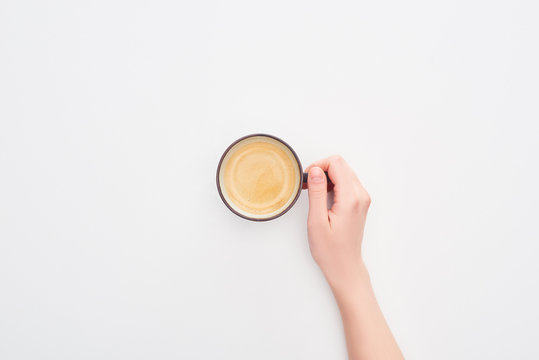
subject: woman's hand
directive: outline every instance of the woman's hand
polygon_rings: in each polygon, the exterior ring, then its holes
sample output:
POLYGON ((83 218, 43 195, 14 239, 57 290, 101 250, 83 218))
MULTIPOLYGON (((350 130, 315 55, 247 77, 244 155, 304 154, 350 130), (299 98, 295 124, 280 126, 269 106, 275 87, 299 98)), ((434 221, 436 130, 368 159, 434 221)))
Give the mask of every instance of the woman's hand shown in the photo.
POLYGON ((402 354, 385 320, 374 295, 367 270, 362 260, 361 247, 366 219, 371 200, 369 195, 363 187, 355 174, 341 156, 333 156, 316 162, 306 169, 309 174, 307 183, 309 195, 308 235, 311 254, 323 272, 334 294, 342 317, 349 358, 354 360, 371 359, 403 359, 402 354), (333 184, 334 200, 331 209, 327 210, 327 182, 324 171, 328 171, 328 176, 333 184))
POLYGON ((316 162, 306 169, 309 173, 308 182, 309 201, 308 230, 309 243, 312 255, 314 259, 320 267, 332 288, 337 290, 354 276, 365 276, 366 274, 361 255, 361 248, 367 213, 372 200, 353 171, 342 157, 336 155, 316 162), (327 183, 324 171, 328 172, 329 177, 333 183, 334 201, 331 209, 327 210, 327 183))

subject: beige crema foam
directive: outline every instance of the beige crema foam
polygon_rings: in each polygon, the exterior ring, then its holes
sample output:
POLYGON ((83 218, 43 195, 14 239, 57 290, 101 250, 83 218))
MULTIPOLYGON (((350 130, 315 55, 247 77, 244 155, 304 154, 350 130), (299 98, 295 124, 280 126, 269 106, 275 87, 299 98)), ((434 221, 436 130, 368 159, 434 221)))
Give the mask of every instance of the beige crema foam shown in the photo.
POLYGON ((223 193, 229 204, 239 212, 251 217, 260 218, 268 217, 278 214, 287 208, 294 199, 300 185, 300 172, 298 164, 293 154, 284 144, 269 137, 257 136, 240 141, 228 152, 221 166, 220 179, 223 193))

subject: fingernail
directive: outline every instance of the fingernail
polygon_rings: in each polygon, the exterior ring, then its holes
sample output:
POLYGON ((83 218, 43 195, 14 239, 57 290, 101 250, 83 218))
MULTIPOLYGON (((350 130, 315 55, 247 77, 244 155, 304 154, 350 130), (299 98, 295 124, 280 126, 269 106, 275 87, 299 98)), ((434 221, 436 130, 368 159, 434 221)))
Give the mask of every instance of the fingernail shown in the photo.
POLYGON ((309 175, 309 181, 311 181, 313 183, 319 183, 323 182, 324 173, 323 172, 320 168, 316 167, 314 167, 310 170, 309 175))

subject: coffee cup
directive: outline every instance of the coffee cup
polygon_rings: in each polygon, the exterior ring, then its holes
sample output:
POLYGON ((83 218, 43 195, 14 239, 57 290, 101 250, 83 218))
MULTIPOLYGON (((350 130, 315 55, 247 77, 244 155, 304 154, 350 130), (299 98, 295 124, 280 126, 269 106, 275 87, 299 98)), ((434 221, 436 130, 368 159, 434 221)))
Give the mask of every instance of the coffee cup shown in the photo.
POLYGON ((295 151, 284 141, 276 136, 265 134, 252 134, 240 138, 233 142, 224 152, 218 164, 216 176, 217 190, 224 204, 234 213, 242 218, 254 221, 265 221, 274 219, 286 213, 297 201, 303 188, 307 188, 308 174, 304 172, 300 161, 295 151))

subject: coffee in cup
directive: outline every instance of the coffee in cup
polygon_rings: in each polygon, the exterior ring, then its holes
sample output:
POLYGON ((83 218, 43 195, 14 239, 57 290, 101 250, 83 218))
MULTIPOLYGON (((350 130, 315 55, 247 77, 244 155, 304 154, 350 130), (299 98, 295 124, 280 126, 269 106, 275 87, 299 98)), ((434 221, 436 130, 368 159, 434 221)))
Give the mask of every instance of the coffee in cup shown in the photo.
POLYGON ((226 149, 220 160, 217 171, 217 188, 222 200, 231 211, 244 218, 257 221, 271 220, 283 214, 291 208, 300 195, 303 183, 307 181, 306 174, 304 174, 298 157, 292 148, 282 140, 274 136, 265 134, 253 134, 238 139, 226 149))

